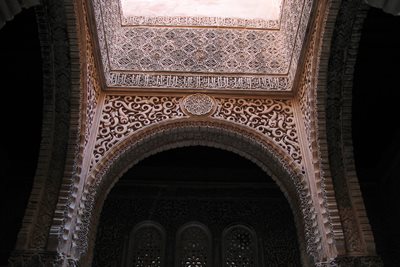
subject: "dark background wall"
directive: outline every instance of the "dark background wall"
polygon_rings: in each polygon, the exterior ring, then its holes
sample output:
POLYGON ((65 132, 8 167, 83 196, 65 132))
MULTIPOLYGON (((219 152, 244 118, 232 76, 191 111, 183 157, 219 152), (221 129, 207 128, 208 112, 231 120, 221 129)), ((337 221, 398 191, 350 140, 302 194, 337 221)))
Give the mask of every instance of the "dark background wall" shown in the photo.
POLYGON ((385 13, 378 9, 371 8, 364 23, 355 70, 353 93, 352 129, 355 161, 358 175, 367 211, 375 238, 378 254, 382 256, 386 266, 400 266, 400 231, 398 227, 398 218, 400 218, 400 123, 400 40, 400 16, 396 17, 385 13))
MULTIPOLYGON (((285 266, 300 266, 300 255, 295 224, 289 204, 277 185, 268 175, 252 162, 233 153, 218 149, 199 146, 193 146, 166 151, 150 157, 140 162, 123 175, 111 191, 104 204, 97 233, 93 266, 120 266, 123 257, 124 245, 129 234, 138 223, 149 220, 154 221, 162 225, 166 232, 166 255, 165 266, 174 266, 176 251, 176 234, 181 226, 193 221, 199 222, 207 226, 212 236, 212 255, 208 262, 215 262, 215 266, 221 266, 222 250, 221 240, 224 229, 233 224, 243 224, 252 228, 257 234, 259 262, 263 262, 262 266, 276 267, 285 266)), ((244 245, 246 239, 242 237, 244 245)))
MULTIPOLYGON (((356 167, 368 214, 376 240, 378 254, 382 256, 386 266, 400 266, 400 233, 395 220, 400 217, 399 199, 400 147, 399 105, 400 87, 400 16, 395 17, 371 7, 364 25, 354 77, 353 128, 353 138, 356 167)), ((34 10, 30 9, 22 12, 0 30, 0 54, 1 130, 2 134, 0 180, 0 221, 1 225, 0 236, 0 266, 5 265, 14 246, 31 189, 36 166, 41 137, 42 105, 42 81, 40 47, 34 10)))
POLYGON ((0 176, 0 266, 6 265, 9 256, 15 245, 16 237, 21 225, 24 213, 31 190, 36 167, 41 138, 42 110, 43 97, 42 92, 42 73, 41 52, 34 9, 24 10, 0 30, 0 92, 1 132, 2 140, 0 148, 1 161, 0 176))

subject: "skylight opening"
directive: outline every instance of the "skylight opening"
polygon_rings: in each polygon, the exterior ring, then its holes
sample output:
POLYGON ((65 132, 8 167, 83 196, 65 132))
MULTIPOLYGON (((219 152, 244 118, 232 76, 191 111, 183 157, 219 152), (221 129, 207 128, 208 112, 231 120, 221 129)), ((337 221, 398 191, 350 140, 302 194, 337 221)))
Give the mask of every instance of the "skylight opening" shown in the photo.
POLYGON ((224 18, 247 19, 278 20, 280 17, 281 7, 283 0, 120 0, 124 17, 133 17, 137 16, 152 17, 211 17, 224 18))

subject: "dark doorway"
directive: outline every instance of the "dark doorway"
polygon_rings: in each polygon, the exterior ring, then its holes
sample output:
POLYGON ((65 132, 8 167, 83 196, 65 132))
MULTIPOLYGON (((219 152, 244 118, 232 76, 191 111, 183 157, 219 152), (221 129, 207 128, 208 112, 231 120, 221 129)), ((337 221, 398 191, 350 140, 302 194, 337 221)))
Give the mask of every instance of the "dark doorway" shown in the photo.
MULTIPOLYGON (((141 266, 140 261, 126 263, 126 255, 142 253, 129 251, 129 240, 132 229, 144 222, 153 222, 165 231, 165 248, 163 262, 153 266, 233 266, 226 259, 248 257, 254 260, 247 260, 244 266, 300 266, 300 255, 295 226, 292 212, 286 199, 274 181, 254 163, 233 153, 218 149, 199 146, 194 146, 166 151, 145 159, 125 173, 109 194, 105 202, 98 227, 93 266, 126 266, 141 266), (197 264, 179 258, 181 254, 180 236, 181 228, 188 224, 199 224, 199 229, 206 228, 205 232, 209 231, 210 241, 209 247, 211 255, 206 264, 199 259, 197 264), (227 251, 233 251, 239 247, 248 254, 231 253, 229 258, 227 251), (225 233, 234 233, 234 238, 225 233)), ((202 247, 194 241, 190 245, 197 247, 202 247)), ((149 252, 155 249, 144 249, 149 252)), ((132 242, 143 242, 137 240, 132 242)))

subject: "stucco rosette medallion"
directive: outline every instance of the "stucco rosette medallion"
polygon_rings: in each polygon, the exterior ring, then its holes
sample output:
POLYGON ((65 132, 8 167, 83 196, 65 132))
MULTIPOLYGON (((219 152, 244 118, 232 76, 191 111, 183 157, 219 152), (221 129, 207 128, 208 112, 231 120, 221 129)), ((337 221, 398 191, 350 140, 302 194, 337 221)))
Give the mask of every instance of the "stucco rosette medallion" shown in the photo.
POLYGON ((184 113, 190 116, 207 116, 215 112, 216 108, 216 103, 214 99, 210 96, 203 94, 194 94, 187 96, 181 100, 180 104, 182 109, 184 113))

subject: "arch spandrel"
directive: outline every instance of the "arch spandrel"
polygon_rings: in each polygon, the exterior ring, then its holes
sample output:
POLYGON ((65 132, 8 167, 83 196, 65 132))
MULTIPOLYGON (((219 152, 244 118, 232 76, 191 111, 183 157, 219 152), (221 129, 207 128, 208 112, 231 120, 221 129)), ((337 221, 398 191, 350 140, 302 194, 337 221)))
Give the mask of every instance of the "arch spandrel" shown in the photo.
POLYGON ((141 131, 155 125, 178 120, 197 121, 216 121, 237 125, 248 131, 253 131, 276 152, 289 165, 293 164, 304 173, 303 158, 299 142, 298 131, 295 121, 294 109, 291 100, 244 98, 213 97, 203 94, 195 94, 187 96, 155 96, 121 95, 107 95, 105 98, 98 128, 91 164, 93 169, 109 153, 118 154, 119 146, 129 138, 133 138, 141 131))

